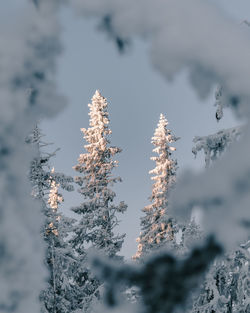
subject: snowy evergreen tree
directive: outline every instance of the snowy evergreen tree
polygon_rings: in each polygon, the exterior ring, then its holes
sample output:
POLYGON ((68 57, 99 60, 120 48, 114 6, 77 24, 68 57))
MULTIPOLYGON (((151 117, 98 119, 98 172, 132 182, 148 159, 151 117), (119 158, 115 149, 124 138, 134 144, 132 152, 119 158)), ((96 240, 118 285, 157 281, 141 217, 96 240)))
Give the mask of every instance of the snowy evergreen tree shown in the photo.
MULTIPOLYGON (((42 307, 42 313, 66 313, 71 312, 75 301, 75 290, 72 279, 72 276, 77 267, 77 263, 75 259, 71 248, 67 241, 68 236, 70 231, 72 231, 72 227, 74 220, 65 217, 62 213, 58 212, 58 208, 63 199, 62 195, 58 191, 59 184, 51 177, 50 179, 51 187, 48 200, 48 206, 46 206, 45 217, 44 238, 47 247, 46 252, 46 264, 49 270, 49 277, 46 289, 41 293, 42 307)), ((54 174, 54 168, 51 173, 54 174)))
POLYGON ((87 251, 90 247, 100 250, 106 255, 112 258, 119 258, 117 254, 120 250, 124 239, 124 235, 118 235, 114 234, 114 227, 118 225, 117 213, 124 213, 127 207, 123 201, 116 205, 114 201, 116 194, 109 188, 115 183, 121 181, 121 178, 112 176, 112 170, 116 167, 118 162, 112 158, 122 150, 118 148, 110 145, 109 137, 112 131, 109 128, 109 120, 107 108, 107 101, 97 90, 92 99, 92 103, 88 105, 90 109, 90 120, 88 129, 83 128, 81 130, 87 143, 84 147, 87 152, 79 155, 78 164, 73 168, 82 175, 76 177, 76 182, 80 185, 79 192, 84 198, 84 202, 78 206, 71 209, 80 217, 78 224, 75 226, 73 237, 71 241, 77 255, 80 266, 76 274, 75 279, 76 284, 79 288, 79 299, 78 308, 83 309, 86 311, 90 310, 90 303, 99 297, 99 290, 100 282, 95 279, 92 274, 86 261, 87 251))
POLYGON ((137 240, 138 244, 138 249, 134 259, 139 258, 146 253, 147 253, 162 242, 174 239, 174 229, 171 221, 165 222, 167 219, 168 196, 176 181, 176 177, 177 161, 172 158, 172 152, 177 149, 169 145, 179 139, 172 134, 171 131, 167 128, 168 122, 162 113, 159 122, 152 139, 152 143, 155 147, 152 151, 158 154, 150 159, 156 162, 156 167, 148 173, 153 175, 151 178, 154 182, 152 189, 152 194, 150 198, 151 204, 143 208, 143 211, 146 215, 141 220, 141 224, 142 232, 137 240))
POLYGON ((61 182, 64 189, 70 191, 74 190, 72 184, 73 178, 60 173, 55 173, 54 169, 50 170, 50 158, 55 155, 55 152, 51 153, 42 152, 49 144, 42 140, 43 135, 37 125, 31 134, 26 138, 26 142, 36 146, 37 148, 37 156, 32 160, 30 170, 29 176, 32 186, 32 195, 35 199, 39 200, 42 206, 43 220, 43 226, 41 232, 46 245, 45 265, 48 269, 49 274, 46 289, 42 291, 40 296, 42 313, 65 313, 70 312, 74 302, 74 287, 72 284, 72 274, 77 266, 71 248, 67 242, 67 237, 73 225, 74 219, 67 218, 58 212, 58 206, 63 200, 62 195, 58 192, 59 182, 61 182))

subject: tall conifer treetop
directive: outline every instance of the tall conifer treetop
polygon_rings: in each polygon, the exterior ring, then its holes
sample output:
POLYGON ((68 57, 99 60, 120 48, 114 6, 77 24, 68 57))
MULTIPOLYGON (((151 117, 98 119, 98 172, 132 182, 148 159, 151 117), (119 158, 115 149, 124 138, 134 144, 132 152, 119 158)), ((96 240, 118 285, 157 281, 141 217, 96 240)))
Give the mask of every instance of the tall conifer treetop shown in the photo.
POLYGON ((113 177, 112 170, 117 166, 118 162, 112 158, 122 150, 120 148, 111 146, 109 138, 111 131, 109 127, 109 118, 107 108, 107 100, 101 95, 99 91, 96 91, 92 99, 92 103, 88 105, 90 109, 89 115, 90 117, 89 128, 82 128, 81 130, 87 143, 84 147, 87 152, 79 155, 78 164, 73 168, 81 174, 74 179, 80 185, 79 192, 84 198, 84 202, 71 210, 80 215, 80 220, 74 229, 74 233, 71 241, 81 264, 81 267, 75 281, 79 286, 79 297, 81 298, 80 309, 84 309, 87 312, 94 295, 98 297, 98 289, 101 283, 95 280, 90 270, 86 258, 86 250, 90 248, 95 248, 101 251, 109 257, 118 258, 117 254, 120 250, 124 239, 124 235, 115 234, 113 230, 118 223, 117 213, 123 213, 127 207, 123 201, 115 205, 114 201, 116 194, 111 189, 114 183, 121 181, 121 177, 113 177))
POLYGON ((143 208, 143 211, 146 215, 141 220, 142 231, 137 241, 139 243, 137 252, 134 258, 140 258, 143 254, 148 252, 161 242, 165 240, 173 240, 173 231, 171 223, 165 223, 167 213, 168 197, 169 192, 174 185, 176 180, 177 161, 172 158, 172 153, 177 149, 170 145, 179 138, 176 138, 167 127, 168 122, 162 113, 158 124, 151 142, 154 146, 153 152, 158 155, 150 158, 156 163, 156 167, 148 173, 154 176, 150 177, 154 182, 152 188, 152 193, 150 198, 151 204, 143 208))
POLYGON ((122 213, 126 210, 127 206, 122 201, 118 205, 112 204, 116 194, 109 188, 114 182, 121 181, 120 177, 114 178, 111 173, 113 168, 117 166, 118 162, 112 158, 118 153, 122 151, 120 148, 111 146, 108 137, 112 132, 109 128, 109 119, 107 109, 107 101, 97 89, 92 99, 92 103, 88 105, 90 109, 89 116, 90 116, 89 129, 82 128, 81 130, 87 143, 84 147, 88 153, 80 154, 78 162, 74 169, 83 175, 76 177, 76 181, 81 187, 79 191, 87 201, 78 207, 73 208, 73 211, 84 216, 81 226, 83 233, 81 234, 76 230, 76 236, 74 242, 76 248, 82 246, 83 241, 92 243, 94 247, 106 250, 108 255, 113 256, 120 250, 124 236, 115 236, 112 230, 117 224, 117 219, 115 215, 118 211, 122 213))
MULTIPOLYGON (((95 167, 95 173, 99 175, 103 174, 108 176, 113 167, 117 166, 117 161, 111 160, 111 156, 113 156, 117 153, 121 152, 120 148, 108 146, 110 142, 109 143, 108 136, 113 132, 108 128, 109 123, 109 119, 107 109, 107 100, 102 96, 97 89, 92 99, 92 103, 88 105, 90 109, 90 114, 89 112, 90 119, 89 123, 90 127, 88 129, 82 128, 81 130, 84 135, 84 139, 89 143, 83 146, 87 151, 87 153, 81 154, 78 160, 78 164, 73 168, 77 171, 81 173, 85 171, 89 172, 90 168, 92 173, 93 171, 92 165, 95 167)), ((80 176, 78 182, 81 182, 82 178, 80 176)), ((85 177, 85 181, 87 181, 89 177, 85 177)))

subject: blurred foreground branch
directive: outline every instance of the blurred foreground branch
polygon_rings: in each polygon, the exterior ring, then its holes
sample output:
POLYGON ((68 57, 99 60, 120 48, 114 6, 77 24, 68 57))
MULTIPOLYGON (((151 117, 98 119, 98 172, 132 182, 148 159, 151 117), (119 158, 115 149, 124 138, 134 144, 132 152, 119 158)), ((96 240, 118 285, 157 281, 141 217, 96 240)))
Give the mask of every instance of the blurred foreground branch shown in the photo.
POLYGON ((152 257, 143 265, 138 266, 134 265, 121 265, 110 263, 110 260, 100 258, 99 256, 95 256, 92 261, 94 267, 100 278, 106 282, 105 302, 108 307, 114 307, 120 305, 118 290, 122 290, 122 285, 136 286, 140 289, 141 295, 141 304, 139 311, 145 313, 171 313, 177 308, 184 307, 192 291, 199 286, 200 280, 214 258, 222 252, 221 248, 211 236, 202 247, 194 248, 188 257, 181 259, 176 258, 168 252, 164 252, 152 257))

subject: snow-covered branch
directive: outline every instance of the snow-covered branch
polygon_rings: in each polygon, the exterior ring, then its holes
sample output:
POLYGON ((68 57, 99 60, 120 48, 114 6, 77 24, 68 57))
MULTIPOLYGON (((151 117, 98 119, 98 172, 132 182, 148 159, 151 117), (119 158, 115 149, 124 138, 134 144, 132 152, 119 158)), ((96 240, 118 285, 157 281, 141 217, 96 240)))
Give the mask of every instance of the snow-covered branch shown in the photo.
POLYGON ((206 167, 209 167, 210 163, 210 162, 215 160, 224 152, 226 148, 239 138, 242 132, 242 127, 235 127, 233 128, 221 130, 215 134, 207 136, 196 136, 193 140, 193 141, 196 145, 192 148, 192 153, 196 156, 198 152, 203 150, 205 155, 205 161, 206 167))

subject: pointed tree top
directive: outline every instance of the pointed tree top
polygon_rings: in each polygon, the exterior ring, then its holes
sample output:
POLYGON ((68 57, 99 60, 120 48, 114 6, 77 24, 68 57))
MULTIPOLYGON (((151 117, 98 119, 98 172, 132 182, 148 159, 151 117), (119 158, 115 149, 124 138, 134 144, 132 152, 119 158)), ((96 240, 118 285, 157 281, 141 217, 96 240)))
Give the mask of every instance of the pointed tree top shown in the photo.
POLYGON ((97 89, 95 92, 94 96, 92 97, 102 97, 100 90, 97 89))
POLYGON ((163 119, 165 119, 165 117, 163 113, 161 113, 160 116, 160 120, 163 119))
POLYGON ((164 124, 164 126, 168 125, 168 122, 165 116, 163 116, 165 115, 161 113, 160 116, 159 122, 160 126, 162 124, 164 124))
MULTIPOLYGON (((87 105, 91 108, 98 107, 103 107, 103 110, 106 106, 107 108, 107 99, 103 96, 99 90, 96 90, 91 100, 92 100, 92 103, 91 103, 87 105)), ((90 116, 90 113, 89 114, 90 116)))

